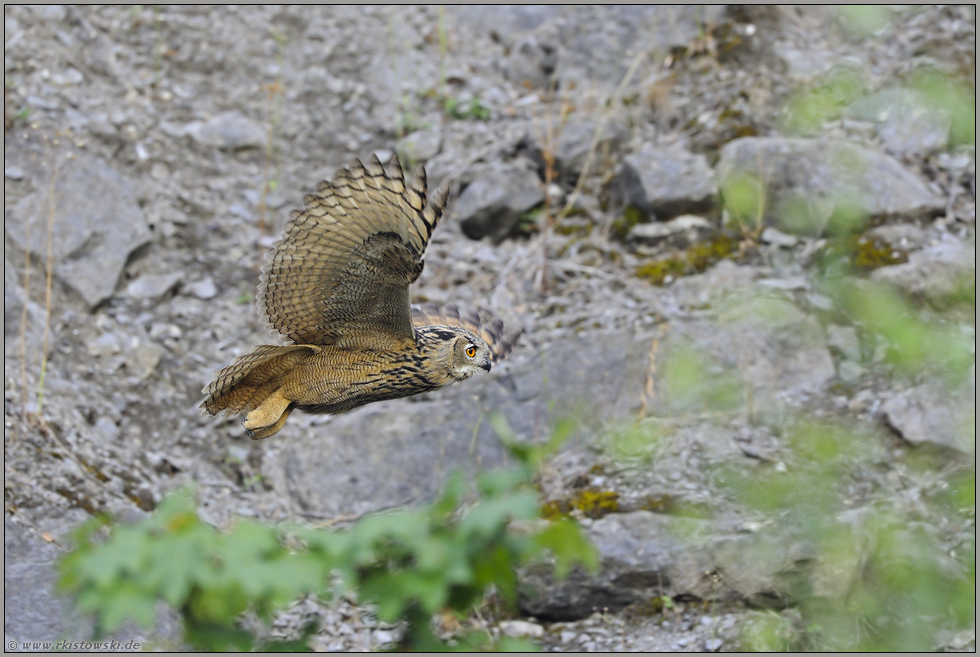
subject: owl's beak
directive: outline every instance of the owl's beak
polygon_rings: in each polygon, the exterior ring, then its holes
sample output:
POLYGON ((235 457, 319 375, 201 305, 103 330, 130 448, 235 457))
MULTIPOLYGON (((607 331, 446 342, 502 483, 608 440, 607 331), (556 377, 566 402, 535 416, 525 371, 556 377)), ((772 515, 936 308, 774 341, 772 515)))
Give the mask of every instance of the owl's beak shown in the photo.
POLYGON ((485 371, 490 373, 492 364, 490 360, 487 360, 483 365, 482 363, 481 368, 485 370, 485 371))

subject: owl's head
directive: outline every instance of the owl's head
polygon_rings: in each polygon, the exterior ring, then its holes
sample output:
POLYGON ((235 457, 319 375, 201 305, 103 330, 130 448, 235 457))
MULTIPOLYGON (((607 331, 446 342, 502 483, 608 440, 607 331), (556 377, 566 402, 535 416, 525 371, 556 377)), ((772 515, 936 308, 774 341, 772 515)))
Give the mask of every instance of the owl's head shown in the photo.
POLYGON ((439 326, 429 326, 415 329, 423 351, 429 358, 432 369, 446 377, 451 381, 459 381, 471 377, 480 372, 489 372, 492 364, 492 352, 486 341, 470 331, 459 327, 439 326))

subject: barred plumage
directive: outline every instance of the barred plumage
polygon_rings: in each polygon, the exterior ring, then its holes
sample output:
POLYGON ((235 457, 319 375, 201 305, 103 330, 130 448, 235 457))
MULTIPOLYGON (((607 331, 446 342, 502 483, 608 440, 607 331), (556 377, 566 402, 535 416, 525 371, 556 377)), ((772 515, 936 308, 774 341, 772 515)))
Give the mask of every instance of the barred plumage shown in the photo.
POLYGON ((428 197, 424 168, 418 167, 408 185, 396 155, 384 166, 374 155, 365 166, 359 160, 304 198, 305 209, 292 215, 261 276, 258 300, 270 327, 293 344, 282 346, 261 345, 218 372, 203 392, 208 396, 201 406, 209 413, 249 411, 244 423, 253 439, 265 438, 279 431, 294 408, 311 413, 338 413, 375 401, 397 398, 434 390, 477 373, 506 356, 516 344, 521 331, 505 334, 500 319, 483 320, 475 313, 461 315, 455 306, 411 308, 408 287, 422 274, 424 251, 449 197, 446 185, 428 197))

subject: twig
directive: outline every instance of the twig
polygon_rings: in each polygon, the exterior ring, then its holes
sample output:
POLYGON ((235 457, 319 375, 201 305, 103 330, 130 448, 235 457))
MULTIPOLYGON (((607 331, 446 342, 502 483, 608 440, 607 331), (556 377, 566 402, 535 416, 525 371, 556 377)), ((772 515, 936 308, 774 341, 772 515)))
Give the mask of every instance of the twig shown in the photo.
POLYGON ((32 221, 30 217, 25 217, 24 229, 25 233, 24 242, 24 272, 23 295, 23 305, 21 321, 20 344, 22 391, 22 419, 27 422, 27 401, 28 397, 27 378, 27 361, 26 338, 30 283, 31 262, 30 255, 30 230, 32 221))
POLYGON ((655 399, 655 384, 657 369, 656 359, 659 346, 659 338, 654 338, 651 342, 650 349, 648 355, 649 360, 644 384, 644 388, 641 394, 641 408, 637 416, 637 420, 644 418, 655 399))
POLYGON ((641 51, 637 54, 607 105, 606 111, 602 113, 584 162, 582 170, 572 194, 570 194, 566 203, 556 218, 556 223, 565 217, 574 208, 574 204, 580 194, 592 163, 604 128, 615 101, 621 97, 626 87, 631 80, 643 59, 645 53, 641 51))
POLYGON ((53 227, 56 206, 55 201, 55 190, 57 178, 63 161, 55 162, 49 184, 46 247, 46 277, 45 300, 45 320, 41 356, 41 365, 38 386, 38 398, 36 415, 42 416, 44 383, 46 370, 50 328, 53 269, 53 227))

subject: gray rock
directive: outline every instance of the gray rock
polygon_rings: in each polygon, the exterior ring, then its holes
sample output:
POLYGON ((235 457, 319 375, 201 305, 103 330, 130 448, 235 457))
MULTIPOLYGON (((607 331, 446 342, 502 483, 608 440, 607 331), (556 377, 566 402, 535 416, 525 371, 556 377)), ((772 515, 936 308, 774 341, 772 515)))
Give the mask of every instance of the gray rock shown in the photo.
POLYGON ((90 356, 98 358, 103 358, 117 354, 122 350, 123 338, 118 333, 112 332, 108 332, 102 334, 87 345, 87 351, 90 356))
MULTIPOLYGON (((765 189, 763 224, 798 234, 820 234, 825 230, 836 210, 856 206, 874 220, 921 218, 945 212, 945 201, 932 192, 921 179, 892 157, 857 145, 839 141, 769 137, 764 138, 748 137, 730 142, 721 150, 717 176, 723 188, 738 184, 739 179, 747 176, 765 189)), ((757 217, 733 218, 754 223, 757 217)))
MULTIPOLYGON (((22 346, 30 360, 39 355, 44 346, 45 311, 38 303, 26 298, 24 290, 18 283, 19 277, 10 263, 4 260, 4 329, 5 355, 20 354, 22 346), (25 303, 26 305, 26 326, 24 322, 25 303)), ((54 343, 53 334, 49 336, 46 354, 50 355, 54 343)), ((48 331, 54 331, 53 323, 49 323, 48 331)))
POLYGON ((915 224, 886 224, 869 230, 864 234, 869 238, 882 241, 897 249, 901 249, 909 251, 923 248, 928 240, 927 231, 915 224))
POLYGON ((208 277, 190 284, 184 285, 182 288, 184 293, 202 300, 206 300, 214 298, 217 294, 217 288, 212 277, 208 277))
POLYGON ((876 124, 878 133, 888 151, 898 154, 911 153, 925 154, 944 149, 948 141, 951 122, 950 116, 929 103, 920 93, 909 89, 894 88, 881 90, 871 95, 859 99, 846 109, 845 115, 876 124))
POLYGON ((266 142, 266 130, 260 123, 235 111, 222 113, 205 122, 197 121, 190 123, 185 127, 185 131, 196 141, 203 145, 229 150, 258 147, 264 146, 266 142))
POLYGON ((473 240, 488 236, 499 242, 512 232, 524 214, 544 201, 544 194, 537 176, 526 162, 519 160, 511 163, 498 162, 489 166, 469 185, 465 188, 453 207, 453 214, 459 218, 463 232, 473 240))
POLYGON ((504 70, 506 77, 520 87, 531 89, 543 89, 547 90, 551 88, 552 80, 558 61, 558 48, 556 44, 539 36, 529 35, 520 39, 514 46, 506 61, 504 70))
MULTIPOLYGON (((600 127, 599 122, 582 119, 571 119, 561 128, 554 145, 555 162, 562 180, 567 186, 574 186, 583 172, 592 143, 596 138, 596 132, 600 127)), ((603 157, 615 156, 628 138, 628 131, 625 124, 615 117, 602 123, 595 150, 588 173, 595 174, 600 171, 603 165, 603 157)), ((539 154, 543 148, 544 144, 538 144, 539 154)))
POLYGON ((157 344, 143 339, 138 341, 126 351, 126 367, 128 372, 139 380, 144 380, 153 374, 165 352, 164 348, 157 344))
POLYGON ((21 168, 13 165, 4 168, 4 174, 5 178, 12 180, 20 180, 24 178, 24 170, 21 168))
POLYGON ((767 606, 782 606, 789 598, 789 584, 780 573, 790 562, 791 542, 766 535, 713 536, 709 521, 638 511, 630 513, 608 515, 592 523, 587 534, 601 556, 601 570, 596 576, 589 576, 580 571, 574 572, 563 582, 555 582, 547 566, 527 568, 521 579, 521 610, 542 620, 557 621, 584 618, 597 611, 617 611, 629 605, 663 595, 718 601, 740 599, 767 606))
POLYGON ((845 358, 852 361, 861 361, 861 350, 860 343, 857 331, 854 327, 848 326, 829 325, 826 327, 827 335, 827 341, 828 347, 837 351, 845 358))
POLYGON ((975 454, 976 447, 974 429, 970 421, 970 411, 975 409, 975 401, 963 395, 956 395, 939 389, 938 385, 926 383, 894 394, 881 405, 881 412, 886 422, 905 440, 914 445, 930 444, 948 447, 969 455, 975 454))
POLYGON ((838 368, 838 375, 842 381, 849 384, 857 381, 863 376, 866 371, 866 369, 858 363, 850 360, 846 360, 839 363, 838 368))
POLYGON ((636 54, 642 50, 649 52, 669 52, 674 46, 685 46, 698 36, 705 22, 715 24, 722 22, 723 6, 713 6, 698 8, 687 6, 620 5, 580 6, 564 9, 565 19, 558 24, 560 51, 557 75, 562 86, 572 82, 596 84, 607 87, 616 87, 625 76, 636 54))
POLYGON ((398 140, 396 149, 402 159, 403 165, 407 167, 426 162, 438 155, 442 146, 442 134, 440 130, 435 128, 430 128, 413 132, 398 140))
POLYGON ((871 280, 890 284, 911 295, 921 297, 940 307, 944 306, 968 290, 968 285, 976 279, 976 250, 955 239, 950 238, 924 249, 912 253, 906 263, 878 268, 870 276, 871 280))
POLYGON ((706 404, 719 403, 759 416, 779 413, 822 391, 836 376, 835 365, 826 346, 820 323, 793 304, 764 294, 738 290, 715 300, 711 307, 718 313, 718 320, 687 318, 674 320, 669 339, 660 347, 681 354, 688 354, 688 366, 699 372, 686 390, 671 390, 669 367, 662 367, 656 385, 665 392, 653 407, 654 412, 667 413, 704 408, 706 404))
POLYGON ((99 437, 101 442, 106 443, 111 443, 119 436, 120 432, 119 428, 116 423, 106 416, 100 416, 93 427, 95 432, 99 437))
POLYGON ((778 247, 785 248, 792 248, 799 242, 798 238, 792 235, 788 235, 772 227, 766 227, 761 233, 760 238, 764 243, 771 244, 778 247))
POLYGON ((167 274, 153 275, 143 275, 129 283, 126 289, 127 296, 139 300, 158 301, 170 292, 181 282, 183 276, 179 271, 167 274))
POLYGON ((669 245, 674 248, 685 248, 696 242, 702 241, 716 232, 714 225, 705 218, 694 215, 683 215, 669 221, 638 224, 631 229, 627 238, 629 242, 653 246, 669 245))
MULTIPOLYGON (((91 308, 113 295, 121 271, 131 253, 150 240, 151 235, 142 211, 129 184, 103 160, 82 156, 63 163, 54 186, 52 252, 55 263, 54 272, 60 281, 77 292, 91 308)), ((43 261, 47 252, 46 238, 49 206, 48 186, 29 195, 16 204, 5 229, 19 249, 23 249, 30 225, 30 252, 43 261)))
POLYGON ((527 621, 519 620, 506 620, 500 622, 498 626, 505 635, 513 637, 524 637, 537 639, 542 637, 544 633, 544 628, 539 624, 527 621))
POLYGON ((622 170, 610 183, 607 189, 611 199, 620 205, 633 207, 646 214, 665 219, 682 214, 703 212, 713 208, 718 190, 714 175, 705 156, 691 153, 681 148, 674 147, 667 149, 646 149, 626 156, 623 160, 622 170))
POLYGON ((761 277, 761 273, 758 267, 737 264, 726 258, 704 273, 681 278, 672 286, 672 290, 681 306, 694 307, 701 307, 717 300, 727 293, 739 289, 751 288, 754 282, 761 277))
MULTIPOLYGON (((72 607, 68 598, 58 593, 55 585, 58 578, 56 561, 64 552, 63 548, 42 539, 38 532, 5 512, 4 523, 5 641, 57 641, 67 636, 88 637, 91 632, 91 622, 72 607)), ((87 520, 86 514, 80 510, 66 511, 56 510, 62 517, 57 519, 58 533, 55 537, 60 538, 61 531, 87 520)), ((51 522, 44 524, 48 532, 53 532, 51 522)))
POLYGON ((486 5, 459 5, 448 7, 447 11, 457 23, 479 33, 492 35, 508 45, 513 44, 515 39, 558 17, 561 13, 562 7, 543 5, 514 5, 501 12, 500 8, 486 5))

